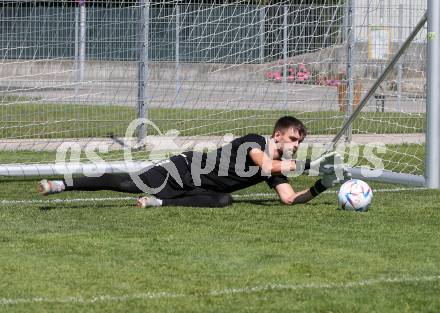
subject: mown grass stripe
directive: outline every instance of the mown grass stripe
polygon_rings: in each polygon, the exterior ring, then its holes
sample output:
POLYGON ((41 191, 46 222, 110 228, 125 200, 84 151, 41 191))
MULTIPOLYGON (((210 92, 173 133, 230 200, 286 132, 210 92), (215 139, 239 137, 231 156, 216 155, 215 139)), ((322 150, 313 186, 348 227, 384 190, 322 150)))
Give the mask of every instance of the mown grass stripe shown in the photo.
POLYGON ((228 296, 231 295, 256 293, 287 290, 292 291, 311 289, 331 289, 336 288, 340 289, 349 288, 360 288, 383 284, 397 284, 427 282, 434 282, 440 280, 440 275, 433 275, 431 276, 409 277, 395 277, 371 279, 338 283, 329 283, 291 284, 269 284, 238 288, 229 288, 221 290, 215 290, 204 293, 188 294, 178 293, 165 291, 159 292, 151 292, 121 295, 122 296, 108 295, 99 295, 88 298, 83 296, 77 297, 53 298, 42 297, 22 298, 0 298, 0 305, 13 305, 26 304, 49 303, 93 304, 99 302, 124 302, 136 300, 166 299, 173 298, 206 297, 228 296))
MULTIPOLYGON (((0 200, 0 205, 17 204, 36 204, 59 203, 64 203, 87 202, 93 202, 116 201, 134 200, 138 197, 95 197, 91 198, 81 198, 59 199, 54 199, 40 200, 36 199, 28 200, 0 200)), ((253 199, 260 198, 275 198, 278 196, 274 193, 252 193, 248 194, 237 194, 232 196, 237 199, 244 198, 249 198, 253 199)), ((428 190, 428 188, 395 188, 393 189, 375 189, 374 192, 394 192, 411 191, 428 190)), ((337 190, 328 190, 323 193, 335 193, 337 190)))

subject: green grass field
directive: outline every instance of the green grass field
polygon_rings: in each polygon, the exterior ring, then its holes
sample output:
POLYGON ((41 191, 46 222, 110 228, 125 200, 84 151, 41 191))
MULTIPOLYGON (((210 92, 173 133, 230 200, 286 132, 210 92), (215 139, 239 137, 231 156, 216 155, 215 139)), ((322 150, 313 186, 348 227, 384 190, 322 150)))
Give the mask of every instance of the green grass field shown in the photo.
MULTIPOLYGON (((402 187, 376 184, 373 205, 368 213, 356 213, 336 210, 336 192, 323 194, 308 204, 289 207, 282 205, 272 197, 256 196, 271 192, 264 184, 239 192, 232 206, 220 209, 171 207, 140 210, 134 207, 134 196, 110 192, 73 192, 51 197, 42 197, 34 193, 37 179, 15 180, 3 178, 0 183, 0 312, 384 312, 440 312, 440 210, 438 202, 440 191, 410 190, 383 193, 378 189, 402 187), (16 202, 18 194, 22 202, 16 202)), ((312 185, 313 179, 302 177, 292 182, 297 190, 312 185)))
MULTIPOLYGON (((135 108, 123 106, 105 106, 33 103, 11 103, 5 102, 0 105, 0 138, 63 138, 106 137, 111 133, 120 137, 124 136, 128 125, 136 116, 135 108)), ((294 115, 303 121, 312 134, 335 134, 341 127, 344 121, 344 113, 331 111, 305 112, 282 110, 237 110, 191 109, 149 108, 148 113, 148 118, 155 123, 162 133, 176 128, 182 136, 209 135, 224 135, 225 131, 240 135, 253 132, 264 134, 271 134, 274 123, 282 115, 294 115)), ((353 134, 377 133, 381 134, 394 133, 418 133, 423 132, 425 125, 425 114, 420 113, 364 112, 353 124, 353 134)), ((154 128, 148 126, 148 133, 153 135, 158 133, 154 128)))
MULTIPOLYGON (((140 210, 134 207, 135 196, 112 192, 72 192, 50 197, 42 197, 35 192, 37 179, 0 179, 0 312, 335 312, 440 312, 440 222, 439 191, 407 189, 398 191, 402 186, 372 184, 375 193, 371 210, 365 213, 337 211, 336 188, 305 205, 283 206, 264 184, 236 193, 233 206, 219 209, 170 207, 140 210)), ((135 116, 133 108, 45 104, 10 104, 0 105, 0 138, 45 138, 102 137, 112 133, 123 137, 127 125, 135 116)), ((163 132, 174 128, 182 131, 181 135, 219 135, 225 131, 270 133, 274 120, 284 114, 292 114, 302 119, 314 134, 333 134, 342 124, 344 115, 337 112, 241 111, 156 109, 149 110, 151 118, 163 132)), ((425 120, 424 114, 364 113, 353 127, 355 133, 407 133, 423 131, 425 120)), ((422 174, 424 152, 423 145, 388 146, 383 158, 386 168, 416 174, 422 174)), ((0 164, 18 162, 49 162, 55 159, 54 152, 0 151, 0 164)), ((300 190, 311 185, 315 179, 301 176, 291 181, 295 189, 300 190)), ((104 155, 104 159, 120 159, 121 150, 104 155)), ((143 159, 148 157, 141 152, 136 157, 143 159)))

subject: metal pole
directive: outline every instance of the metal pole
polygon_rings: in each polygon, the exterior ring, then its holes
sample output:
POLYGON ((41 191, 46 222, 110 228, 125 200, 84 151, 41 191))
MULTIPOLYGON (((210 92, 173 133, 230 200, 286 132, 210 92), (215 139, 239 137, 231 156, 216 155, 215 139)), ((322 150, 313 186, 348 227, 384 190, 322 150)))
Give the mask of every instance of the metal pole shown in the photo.
POLYGON ((440 105, 440 52, 440 1, 436 0, 428 0, 428 5, 427 9, 428 15, 427 56, 427 107, 426 116, 427 122, 426 145, 426 153, 425 174, 427 187, 440 189, 440 105))
POLYGON ((260 63, 264 63, 264 53, 265 33, 265 5, 261 6, 259 11, 260 19, 259 38, 259 53, 260 63))
MULTIPOLYGON (((352 113, 353 104, 354 100, 354 79, 353 70, 354 48, 355 42, 353 25, 354 23, 354 11, 353 0, 348 0, 347 3, 347 59, 346 70, 347 80, 346 84, 345 109, 345 122, 349 119, 352 113)), ((352 128, 350 124, 346 129, 345 136, 345 141, 350 143, 352 135, 352 128)))
POLYGON ((385 7, 384 0, 380 0, 380 11, 379 9, 380 17, 380 24, 383 28, 385 21, 385 17, 384 19, 385 13, 385 7))
MULTIPOLYGON (((137 109, 137 113, 138 118, 147 118, 147 106, 146 102, 147 98, 148 65, 148 54, 149 16, 149 0, 140 0, 140 30, 139 28, 140 53, 138 69, 138 90, 137 109)), ((145 124, 141 124, 137 131, 138 140, 140 141, 146 136, 147 132, 145 124)))
POLYGON ((75 8, 75 41, 74 48, 75 52, 74 61, 74 81, 75 97, 75 101, 77 100, 79 88, 79 8, 77 5, 75 8))
POLYGON ((17 177, 29 177, 38 176, 42 177, 47 176, 59 176, 67 174, 84 175, 96 174, 97 172, 118 174, 121 173, 137 172, 147 167, 153 163, 149 161, 139 162, 141 161, 117 161, 115 162, 83 163, 73 164, 69 162, 63 163, 41 164, 22 164, 0 165, 0 176, 17 177))
MULTIPOLYGON (((386 0, 380 0, 380 25, 382 28, 385 27, 385 5, 384 1, 386 0)), ((383 73, 384 67, 386 62, 380 62, 379 65, 380 71, 382 71, 383 73)))
POLYGON ((366 24, 368 28, 367 27, 367 31, 369 31, 370 23, 370 1, 365 1, 367 2, 366 6, 367 4, 366 11, 367 9, 366 16, 366 24))
POLYGON ((175 52, 176 72, 176 103, 179 103, 179 95, 181 87, 180 74, 180 8, 179 4, 176 4, 176 16, 175 21, 176 43, 175 52))
POLYGON ((284 102, 284 106, 287 107, 287 97, 288 99, 287 90, 287 79, 288 53, 287 55, 288 47, 288 27, 287 23, 288 19, 287 20, 288 14, 288 5, 284 5, 283 24, 283 76, 284 102))
POLYGON ((345 4, 344 9, 345 11, 342 17, 343 18, 342 23, 342 29, 341 44, 343 44, 347 39, 347 21, 348 17, 347 14, 347 10, 348 6, 346 5, 345 4))
POLYGON ((86 1, 82 0, 79 2, 80 6, 80 21, 79 50, 79 81, 83 83, 84 77, 85 60, 86 48, 86 9, 85 2, 86 1))
POLYGON ((350 117, 344 124, 342 128, 332 140, 332 144, 327 148, 327 151, 332 150, 334 146, 344 134, 353 121, 358 115, 371 97, 376 91, 379 86, 383 81, 388 74, 393 68, 403 53, 404 53, 415 37, 424 25, 427 19, 427 13, 425 12, 423 16, 409 36, 405 41, 376 81, 375 81, 373 85, 363 97, 356 109, 350 117))
MULTIPOLYGON (((366 16, 367 34, 367 47, 368 45, 370 33, 371 24, 370 23, 370 8, 371 4, 370 1, 365 1, 367 2, 367 6, 366 11, 367 9, 366 16)), ((370 65, 368 61, 369 61, 367 56, 367 60, 365 68, 366 72, 366 77, 369 77, 370 73, 370 65)), ((368 51, 367 54, 368 56, 368 51)))
POLYGON ((347 170, 352 176, 352 178, 365 180, 374 181, 385 183, 399 184, 403 184, 412 186, 421 187, 425 186, 425 179, 423 176, 408 174, 401 173, 397 173, 385 170, 381 171, 380 176, 367 175, 373 171, 377 171, 374 169, 370 169, 359 167, 354 167, 352 168, 347 168, 347 170))
MULTIPOLYGON (((398 62, 397 73, 397 111, 399 112, 401 111, 402 89, 402 75, 403 61, 401 57, 398 62)), ((398 40, 399 46, 403 40, 403 4, 399 4, 398 29, 398 40)))

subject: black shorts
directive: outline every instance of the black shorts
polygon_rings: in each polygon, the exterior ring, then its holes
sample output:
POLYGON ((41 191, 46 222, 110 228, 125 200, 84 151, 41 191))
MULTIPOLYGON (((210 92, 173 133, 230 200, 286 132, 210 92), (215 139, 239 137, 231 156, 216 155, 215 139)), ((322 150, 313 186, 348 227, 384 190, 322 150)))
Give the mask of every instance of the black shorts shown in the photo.
POLYGON ((140 179, 150 188, 154 189, 159 188, 159 191, 154 193, 154 195, 161 199, 169 199, 202 194, 213 192, 202 188, 194 186, 189 165, 184 155, 178 155, 170 158, 170 160, 166 160, 162 162, 158 162, 139 175, 140 179), (177 170, 180 181, 171 175, 169 173, 168 169, 170 165, 168 161, 172 162, 177 170), (158 187, 162 186, 162 188, 158 187))

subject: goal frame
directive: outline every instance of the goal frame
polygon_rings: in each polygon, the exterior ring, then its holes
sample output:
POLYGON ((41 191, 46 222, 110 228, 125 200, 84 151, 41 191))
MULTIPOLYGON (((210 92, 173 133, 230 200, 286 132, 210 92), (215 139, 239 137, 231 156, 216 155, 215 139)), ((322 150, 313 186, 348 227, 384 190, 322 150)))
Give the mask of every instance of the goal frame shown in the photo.
MULTIPOLYGON (((349 170, 355 178, 416 186, 422 186, 435 189, 440 189, 440 105, 440 67, 440 2, 435 0, 427 0, 427 12, 414 29, 412 33, 402 45, 378 79, 364 96, 356 110, 348 115, 344 125, 331 142, 332 149, 350 127, 354 120, 378 87, 387 74, 393 67, 425 23, 427 21, 427 85, 426 114, 426 133, 424 175, 414 175, 384 171, 378 177, 369 177, 362 173, 367 169, 357 168, 350 168, 349 170)), ((26 164, 0 165, 0 176, 11 176, 15 177, 36 176, 63 175, 67 173, 74 174, 94 174, 97 170, 109 173, 119 173, 138 170, 141 165, 145 167, 145 162, 107 162, 100 164, 64 164, 26 164)), ((148 63, 148 52, 143 44, 141 51, 141 62, 139 62, 139 81, 138 91, 139 95, 138 110, 140 117, 146 117, 146 104, 145 73, 148 63)), ((141 35, 146 42, 148 39, 148 24, 144 24, 141 35)), ((140 0, 141 6, 145 8, 143 15, 148 17, 148 0, 140 0)), ((140 140, 145 134, 145 129, 141 126, 138 133, 140 140)))
POLYGON ((440 100, 440 37, 440 2, 435 0, 428 0, 427 14, 428 24, 427 49, 427 111, 426 109, 427 118, 425 160, 425 185, 430 188, 440 189, 440 100))

